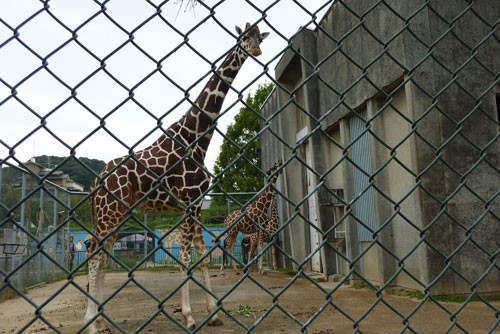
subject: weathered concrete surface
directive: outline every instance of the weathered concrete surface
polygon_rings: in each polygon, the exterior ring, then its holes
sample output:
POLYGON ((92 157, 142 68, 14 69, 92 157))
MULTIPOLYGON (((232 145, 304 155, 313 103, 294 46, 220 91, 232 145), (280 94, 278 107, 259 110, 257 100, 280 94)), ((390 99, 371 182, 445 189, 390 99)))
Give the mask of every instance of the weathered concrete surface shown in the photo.
MULTIPOLYGON (((395 273, 400 259, 405 257, 405 269, 414 277, 412 285, 430 287, 434 293, 466 293, 473 289, 482 292, 497 292, 500 285, 500 271, 492 265, 495 253, 500 245, 500 199, 498 195, 500 180, 500 141, 498 137, 498 112, 494 97, 500 93, 496 76, 500 71, 500 31, 495 29, 500 13, 500 1, 481 0, 470 3, 455 0, 407 1, 346 0, 334 3, 315 31, 305 30, 298 34, 276 68, 276 77, 280 84, 264 108, 263 115, 272 116, 273 135, 264 134, 265 141, 274 143, 263 148, 263 161, 269 165, 279 156, 293 160, 286 166, 284 194, 297 204, 304 195, 303 164, 295 161, 295 157, 303 159, 303 149, 295 140, 295 135, 307 126, 314 156, 313 169, 326 188, 339 188, 323 173, 333 167, 327 163, 335 150, 349 155, 348 141, 331 144, 331 134, 336 131, 345 134, 350 117, 356 112, 372 108, 370 115, 382 115, 387 108, 379 110, 385 103, 394 103, 394 94, 403 90, 406 99, 405 106, 400 112, 410 123, 407 139, 411 148, 411 163, 404 166, 414 174, 413 181, 416 186, 410 197, 414 204, 411 224, 389 223, 379 234, 379 244, 380 284, 384 284, 395 273), (410 254, 398 245, 408 245, 416 249, 410 254), (420 246, 414 234, 425 239, 420 246), (286 145, 274 139, 276 133, 286 145)), ((289 233, 287 248, 300 262, 309 252, 307 228, 298 223, 290 224, 285 233, 289 233)), ((376 210, 378 227, 384 225, 384 219, 403 197, 387 193, 379 195, 376 210), (386 197, 393 197, 393 202, 387 202, 386 197)), ((378 142, 384 133, 377 133, 377 117, 370 123, 373 165, 379 167, 383 165, 387 149, 378 142)), ((360 248, 356 236, 356 220, 348 218, 350 259, 355 259, 360 248)), ((339 164, 336 169, 345 168, 343 186, 348 201, 356 196, 352 189, 353 180, 348 169, 339 164)), ((321 229, 326 232, 332 225, 332 215, 323 208, 318 208, 321 229)), ((372 176, 379 193, 391 180, 380 171, 372 176)), ((287 204, 283 218, 285 222, 298 210, 307 218, 307 210, 287 204)), ((332 257, 326 248, 323 260, 325 273, 330 274, 333 266, 332 257)), ((354 265, 361 271, 360 262, 354 265)), ((407 149, 398 144, 398 150, 407 149)))

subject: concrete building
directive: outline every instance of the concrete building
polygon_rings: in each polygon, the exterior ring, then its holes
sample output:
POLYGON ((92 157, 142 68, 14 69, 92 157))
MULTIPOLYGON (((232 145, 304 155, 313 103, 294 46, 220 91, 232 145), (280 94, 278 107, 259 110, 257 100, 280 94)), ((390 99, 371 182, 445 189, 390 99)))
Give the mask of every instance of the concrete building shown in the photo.
POLYGON ((489 292, 500 290, 500 274, 494 258, 500 244, 500 155, 499 114, 500 32, 496 27, 500 14, 500 2, 486 0, 469 3, 456 1, 365 1, 345 0, 333 4, 315 30, 301 29, 275 68, 276 88, 261 111, 265 118, 262 150, 263 168, 269 168, 279 157, 286 161, 284 172, 278 183, 280 194, 280 245, 295 261, 286 256, 281 257, 283 264, 330 275, 339 274, 351 281, 361 277, 375 285, 391 285, 446 294, 470 293, 472 289, 489 292))

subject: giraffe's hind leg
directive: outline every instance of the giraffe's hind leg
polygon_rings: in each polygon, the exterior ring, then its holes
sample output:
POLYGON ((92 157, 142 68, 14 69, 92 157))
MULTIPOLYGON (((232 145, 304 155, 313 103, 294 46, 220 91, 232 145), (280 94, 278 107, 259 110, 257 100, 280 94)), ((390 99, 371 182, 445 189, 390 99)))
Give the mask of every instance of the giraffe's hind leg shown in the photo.
MULTIPOLYGON (((237 234, 231 233, 233 231, 229 231, 229 232, 225 239, 225 248, 228 253, 230 261, 232 262, 233 267, 235 274, 239 274, 237 267, 236 261, 234 258, 234 246, 236 239, 237 234)), ((221 266, 221 273, 223 273, 224 265, 223 263, 221 266)))
MULTIPOLYGON (((251 263, 255 257, 256 247, 257 249, 258 239, 259 237, 258 232, 256 232, 251 235, 251 240, 249 253, 248 262, 251 263)), ((253 264, 249 267, 249 271, 253 270, 251 269, 253 265, 253 264)))
POLYGON ((185 325, 188 329, 192 331, 196 328, 196 324, 192 316, 192 310, 190 304, 189 281, 187 278, 187 270, 191 265, 191 248, 195 231, 194 228, 195 228, 194 223, 191 218, 187 218, 182 227, 182 234, 180 251, 179 258, 182 263, 181 268, 181 278, 183 282, 185 282, 181 289, 182 300, 181 311, 185 321, 185 325))
MULTIPOLYGON (((207 310, 210 315, 217 309, 216 303, 216 299, 211 294, 212 291, 208 267, 210 263, 210 257, 205 257, 201 263, 201 269, 203 277, 204 285, 207 291, 206 296, 207 310)), ((193 243, 197 251, 199 257, 205 256, 207 252, 205 244, 203 237, 202 230, 201 226, 197 224, 195 227, 195 235, 193 241, 193 243)), ((218 316, 216 312, 208 322, 208 326, 219 326, 223 325, 223 323, 218 316)))
POLYGON ((235 258, 234 257, 235 253, 234 252, 234 245, 235 247, 234 241, 236 240, 233 240, 233 241, 230 248, 229 247, 229 251, 231 255, 232 259, 232 263, 235 274, 239 274, 237 266, 237 262, 235 258))
POLYGON ((275 241, 273 241, 272 250, 273 269, 273 270, 277 270, 278 268, 278 261, 277 257, 276 248, 275 241))
MULTIPOLYGON (((102 257, 106 255, 101 252, 88 260, 89 275, 88 278, 88 293, 99 302, 100 300, 97 291, 101 289, 102 281, 102 257)), ((87 305, 87 309, 85 317, 85 321, 88 322, 92 321, 89 327, 89 334, 93 334, 97 333, 101 330, 105 329, 105 325, 101 318, 102 317, 95 318, 98 313, 98 305, 93 300, 89 298, 87 305)))
POLYGON ((224 248, 223 257, 220 269, 221 270, 221 274, 224 274, 224 265, 225 259, 229 257, 230 260, 233 264, 234 269, 236 270, 236 267, 234 259, 232 259, 233 252, 235 239, 236 238, 235 234, 234 236, 231 230, 227 233, 224 243, 224 248), (226 252, 228 253, 230 254, 226 254, 226 252))

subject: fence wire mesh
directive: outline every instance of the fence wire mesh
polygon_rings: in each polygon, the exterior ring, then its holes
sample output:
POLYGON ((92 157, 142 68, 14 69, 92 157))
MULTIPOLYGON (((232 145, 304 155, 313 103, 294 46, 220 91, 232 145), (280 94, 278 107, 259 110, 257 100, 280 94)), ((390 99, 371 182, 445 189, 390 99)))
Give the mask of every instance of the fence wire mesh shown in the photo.
POLYGON ((0 322, 7 332, 36 332, 48 330, 60 333, 94 332, 99 317, 114 332, 218 333, 222 331, 248 333, 495 333, 499 324, 500 162, 500 1, 421 0, 408 2, 394 0, 276 1, 47 1, 0 3, 0 251, 0 322), (111 258, 103 296, 89 294, 88 266, 104 252, 111 258), (267 240, 246 263, 242 234, 237 233, 234 253, 224 244, 235 229, 243 225, 267 240), (201 254, 193 247, 188 262, 179 253, 187 234, 199 229, 208 252, 201 254), (195 324, 187 322, 184 289, 189 281, 195 324), (198 114, 194 132, 169 126, 187 119, 198 114), (256 25, 260 30, 257 47, 246 49, 256 25), (166 207, 180 209, 181 213, 147 214, 166 207), (70 180, 76 173, 81 180, 97 180, 93 187, 70 180), (255 202, 263 204, 263 217, 253 216, 255 202), (85 316, 87 303, 97 302, 96 313, 85 316), (244 109, 254 117, 253 124, 237 112, 244 109), (235 209, 241 210, 230 223, 221 224, 235 209), (275 226, 272 222, 271 197, 275 197, 275 226), (225 327, 212 327, 216 313, 225 327), (144 149, 159 137, 155 151, 144 149), (257 98, 263 86, 268 88, 262 101, 257 98), (255 269, 263 258, 266 273, 255 269), (220 264, 239 267, 221 272, 220 264), (244 127, 239 137, 234 136, 236 125, 244 127), (109 207, 94 199, 106 196, 109 207), (219 202, 224 212, 210 210, 219 202), (130 187, 117 190, 123 179, 130 187), (165 223, 152 228, 154 218, 165 223), (216 304, 204 312, 212 297, 216 304))

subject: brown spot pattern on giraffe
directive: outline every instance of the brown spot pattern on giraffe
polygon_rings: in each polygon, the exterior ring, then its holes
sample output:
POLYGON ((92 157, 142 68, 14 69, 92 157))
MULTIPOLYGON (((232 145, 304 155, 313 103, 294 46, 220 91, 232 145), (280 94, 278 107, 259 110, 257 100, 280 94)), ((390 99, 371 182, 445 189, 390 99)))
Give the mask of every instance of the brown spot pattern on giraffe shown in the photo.
MULTIPOLYGON (((273 186, 282 171, 281 166, 283 161, 279 160, 268 172, 268 176, 272 174, 270 181, 261 195, 247 206, 245 213, 240 210, 236 210, 226 217, 224 225, 228 229, 225 240, 225 246, 232 254, 235 241, 239 232, 246 234, 252 234, 258 232, 262 229, 266 229, 269 220, 268 211, 275 195, 273 186)), ((221 269, 225 268, 223 262, 221 265, 221 269)), ((236 268, 234 261, 233 265, 236 270, 236 268)))

